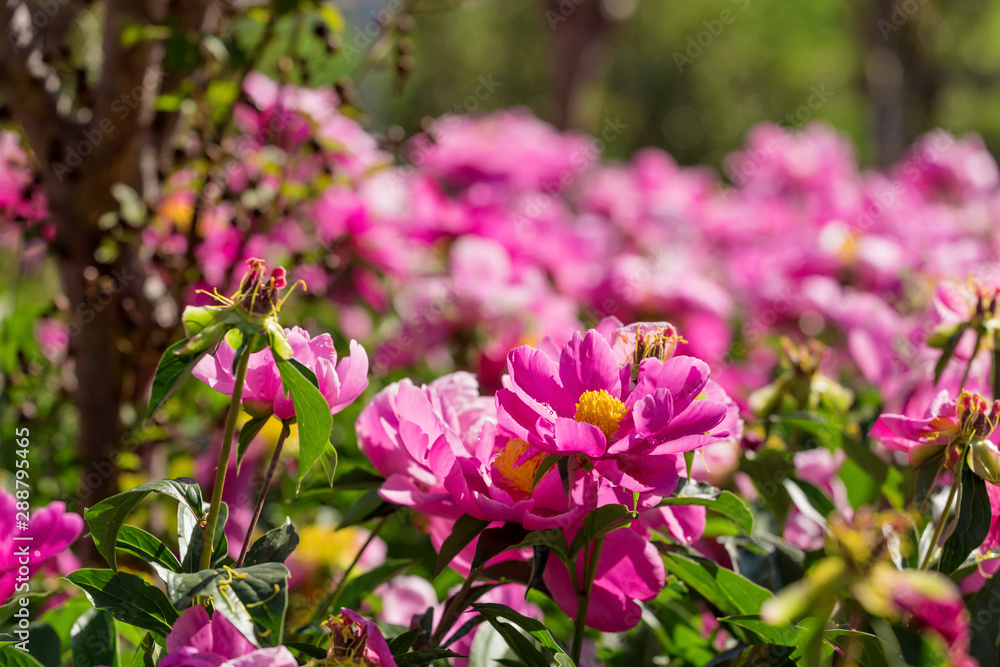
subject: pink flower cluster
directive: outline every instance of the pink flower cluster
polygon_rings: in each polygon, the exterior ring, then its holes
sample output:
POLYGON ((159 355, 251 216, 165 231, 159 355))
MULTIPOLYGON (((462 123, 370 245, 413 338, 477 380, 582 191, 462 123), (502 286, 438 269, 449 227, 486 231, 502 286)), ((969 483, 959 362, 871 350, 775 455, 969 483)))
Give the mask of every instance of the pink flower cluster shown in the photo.
POLYGON ((16 591, 23 592, 21 585, 26 585, 30 578, 41 570, 50 570, 59 574, 68 574, 79 567, 79 563, 66 548, 80 536, 83 529, 83 519, 78 514, 67 512, 64 502, 56 501, 43 508, 26 511, 28 527, 26 531, 16 525, 20 518, 19 501, 11 494, 0 489, 0 603, 7 601, 16 591), (31 540, 17 540, 26 537, 31 540))
MULTIPOLYGON (((426 514, 434 548, 439 548, 463 513, 491 523, 516 523, 529 530, 561 529, 570 544, 588 512, 608 504, 624 504, 640 513, 631 526, 609 533, 597 567, 586 624, 606 632, 624 631, 637 624, 642 612, 636 601, 651 600, 661 591, 666 577, 662 561, 650 539, 651 531, 663 528, 688 545, 699 537, 704 525, 704 508, 658 508, 660 499, 673 493, 685 469, 683 453, 739 437, 742 426, 734 403, 710 380, 707 366, 697 358, 674 356, 677 334, 666 322, 626 326, 608 319, 598 329, 576 334, 561 348, 547 338, 538 348, 523 346, 509 352, 506 385, 493 396, 482 396, 473 375, 455 372, 420 388, 405 379, 382 390, 361 413, 356 424, 360 449, 386 478, 380 493, 384 499, 426 514), (566 457, 565 473, 553 467, 536 479, 539 466, 548 454, 566 457)), ((578 558, 576 578, 553 556, 543 572, 544 584, 568 615, 576 615, 577 595, 572 582, 583 580, 583 558, 578 558)), ((451 563, 455 569, 468 574, 474 542, 451 563)))

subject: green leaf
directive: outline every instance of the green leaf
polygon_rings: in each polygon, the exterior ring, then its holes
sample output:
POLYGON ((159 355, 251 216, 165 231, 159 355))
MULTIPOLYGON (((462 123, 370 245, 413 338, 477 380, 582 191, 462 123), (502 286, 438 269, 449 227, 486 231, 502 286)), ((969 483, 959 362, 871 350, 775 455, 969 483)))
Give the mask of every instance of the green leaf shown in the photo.
POLYGON ((348 581, 341 591, 337 599, 331 600, 333 608, 341 607, 356 610, 364 598, 368 595, 379 585, 402 573, 415 562, 411 560, 399 559, 392 559, 348 581))
POLYGON ((472 570, 477 570, 489 560, 502 553, 521 544, 529 533, 522 525, 512 522, 508 522, 497 528, 487 528, 479 535, 473 560, 471 566, 472 570))
MULTIPOLYGON (((945 574, 950 574, 961 566, 972 552, 982 544, 988 534, 992 517, 991 505, 985 482, 972 471, 970 466, 966 465, 961 468, 961 496, 955 530, 945 542, 937 569, 945 574)), ((939 520, 946 521, 948 517, 943 517, 939 520)))
POLYGON ((287 361, 296 368, 314 387, 319 388, 319 384, 318 379, 314 371, 306 366, 299 360, 292 358, 287 361))
POLYGON ((299 451, 299 465, 296 492, 301 488, 302 480, 311 468, 322 456, 328 443, 333 423, 329 404, 316 387, 293 364, 276 357, 283 386, 291 395, 298 425, 299 451))
POLYGON ((111 666, 116 664, 119 652, 118 639, 114 618, 106 611, 98 609, 91 609, 78 618, 71 631, 70 645, 72 650, 74 667, 86 667, 111 666))
POLYGON ((454 558, 461 551, 483 532, 491 522, 487 520, 483 520, 464 514, 455 523, 451 533, 441 546, 436 563, 434 574, 435 579, 454 558))
POLYGON ((285 642, 284 646, 296 651, 305 656, 322 661, 326 659, 328 654, 327 649, 303 642, 285 642))
POLYGON ((186 505, 199 521, 203 518, 203 504, 200 487, 192 478, 178 478, 177 479, 156 481, 145 484, 103 500, 85 511, 85 516, 98 552, 104 557, 114 571, 117 567, 115 552, 118 534, 125 520, 139 502, 152 492, 164 494, 174 498, 186 505))
POLYGON ((947 365, 955 353, 960 342, 964 334, 968 327, 968 323, 964 322, 953 332, 941 346, 942 352, 935 366, 934 373, 934 384, 937 385, 947 365))
POLYGON ((368 489, 380 487, 386 479, 380 475, 359 467, 351 467, 336 479, 336 487, 341 490, 352 489, 368 489))
POLYGON ((550 469, 558 464, 561 459, 565 457, 565 455, 553 454, 549 454, 545 456, 536 469, 533 479, 532 485, 532 489, 536 486, 550 469))
POLYGON ((66 600, 61 604, 45 611, 36 621, 40 624, 46 624, 54 630, 59 639, 60 647, 69 646, 73 626, 81 615, 94 608, 85 596, 75 596, 66 600))
POLYGON ((320 460, 320 464, 331 488, 334 486, 334 481, 338 464, 339 458, 337 451, 331 443, 327 441, 324 451, 324 453, 320 460))
POLYGON ((541 651, 515 627, 507 623, 503 623, 492 617, 487 617, 488 621, 504 639, 513 652, 529 667, 549 667, 549 662, 541 651))
POLYGON ((757 615, 740 615, 718 618, 719 622, 737 626, 748 630, 761 641, 753 643, 764 643, 785 646, 796 646, 803 645, 807 640, 809 631, 796 625, 786 624, 775 627, 767 624, 757 615))
POLYGON ((0 646, 0 663, 5 667, 43 667, 37 660, 27 653, 19 649, 13 644, 0 646))
MULTIPOLYGON (((395 506, 383 500, 380 496, 377 488, 372 488, 362 494, 354 504, 343 514, 337 530, 350 526, 361 524, 371 519, 387 515, 395 511, 395 506)), ((329 493, 329 489, 323 489, 324 494, 329 493)))
POLYGON ((271 415, 260 417, 255 417, 243 424, 239 432, 237 452, 237 474, 239 474, 242 461, 249 446, 268 421, 271 415))
POLYGON ((680 496, 668 498, 661 501, 660 506, 702 506, 731 520, 744 530, 748 535, 752 534, 754 526, 754 515, 748 503, 738 496, 728 491, 715 490, 718 494, 713 497, 690 497, 680 496))
POLYGON ((117 620, 157 633, 163 637, 167 634, 178 617, 178 613, 161 590, 135 575, 102 569, 83 568, 68 574, 65 578, 81 589, 96 608, 108 610, 117 620))
POLYGON ((160 660, 164 656, 165 649, 155 641, 153 634, 147 633, 139 645, 131 663, 130 667, 155 667, 160 660))
MULTIPOLYGON (((178 506, 178 539, 182 566, 180 571, 189 572, 194 572, 198 571, 204 543, 204 528, 199 521, 194 520, 191 513, 178 506)), ((228 504, 222 501, 216 521, 216 528, 213 539, 213 548, 212 567, 219 567, 228 556, 228 540, 225 533, 225 526, 228 520, 228 504)))
POLYGON ((420 633, 420 628, 416 627, 388 640, 387 643, 391 652, 395 657, 410 650, 420 633))
POLYGON ((573 559, 582 549, 596 540, 619 528, 627 526, 635 515, 626 505, 605 505, 592 511, 586 516, 580 529, 575 535, 570 546, 569 558, 573 559))
POLYGON ((474 603, 470 606, 477 612, 489 618, 497 619, 502 618, 512 622, 526 631, 542 645, 556 653, 566 653, 546 625, 536 619, 525 616, 517 612, 508 606, 497 603, 474 603))
POLYGON ((285 524, 269 531, 251 545, 246 554, 245 562, 247 566, 269 562, 283 563, 292 553, 299 543, 299 536, 287 516, 285 524))
POLYGON ((666 553, 664 557, 665 565, 670 572, 728 616, 759 615, 761 605, 773 596, 771 592, 732 571, 705 559, 693 559, 674 553, 666 553))
POLYGON ((288 602, 287 589, 288 569, 281 563, 265 563, 237 569, 226 568, 182 574, 163 572, 171 602, 178 606, 185 606, 195 595, 211 595, 216 611, 223 614, 249 640, 258 646, 265 647, 277 646, 281 643, 284 620, 288 602))
POLYGON ((465 656, 447 649, 437 648, 435 649, 428 649, 406 653, 401 655, 395 656, 395 661, 398 667, 418 667, 439 660, 465 656))
MULTIPOLYGON (((208 351, 208 347, 199 351, 181 352, 188 344, 188 339, 183 339, 168 347, 161 358, 155 372, 145 419, 149 420, 174 392, 187 378, 197 363, 208 351)), ((223 331, 219 331, 220 338, 223 331)))
POLYGON ((148 563, 157 565, 176 572, 181 571, 181 564, 173 553, 156 537, 142 529, 128 525, 123 525, 118 535, 116 546, 117 550, 122 551, 143 560, 148 563))

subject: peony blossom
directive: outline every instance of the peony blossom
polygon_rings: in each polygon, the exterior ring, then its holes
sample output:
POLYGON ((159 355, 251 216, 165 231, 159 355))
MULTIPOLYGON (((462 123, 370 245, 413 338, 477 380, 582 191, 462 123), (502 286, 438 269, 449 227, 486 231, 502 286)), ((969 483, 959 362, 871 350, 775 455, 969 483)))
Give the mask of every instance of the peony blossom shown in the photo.
POLYGON ((882 414, 877 420, 871 431, 870 436, 892 450, 906 453, 911 464, 918 465, 951 447, 950 458, 956 453, 954 446, 959 438, 980 439, 993 437, 997 421, 1000 417, 1000 402, 991 404, 977 394, 962 392, 957 399, 950 399, 947 391, 942 391, 937 396, 921 420, 897 414, 882 414))
POLYGON ((185 610, 174 624, 166 639, 167 656, 160 661, 160 667, 297 667, 297 661, 285 646, 258 649, 227 619, 218 612, 210 619, 204 607, 196 605, 185 610))
POLYGON ((727 403, 702 396, 709 382, 709 369, 706 363, 690 357, 648 358, 638 360, 635 385, 631 383, 633 364, 619 364, 606 338, 594 329, 582 336, 578 333, 560 351, 558 358, 540 349, 523 346, 511 351, 508 357, 509 382, 497 395, 499 424, 516 437, 550 454, 578 454, 592 459, 601 475, 629 490, 670 495, 678 482, 677 455, 721 440, 729 435, 727 429, 717 430, 727 415, 727 403))
MULTIPOLYGON (((25 530, 15 526, 18 500, 14 496, 0 489, 0 603, 9 599, 16 589, 19 569, 22 565, 27 565, 31 577, 44 566, 52 564, 59 566, 58 559, 67 547, 81 535, 84 522, 79 515, 67 512, 63 502, 56 501, 41 509, 30 511, 29 529, 25 530), (18 547, 29 547, 31 555, 27 563, 23 563, 17 553, 18 547), (16 538, 31 538, 26 540, 16 538)), ((62 575, 69 571, 61 571, 62 575)))
MULTIPOLYGON (((293 351, 293 357, 315 373, 319 384, 319 390, 329 404, 332 413, 338 413, 355 400, 368 385, 368 358, 363 346, 351 340, 349 356, 339 360, 330 335, 325 333, 312 339, 304 329, 294 327, 284 330, 293 351)), ((253 414, 267 414, 272 411, 278 419, 288 419, 295 416, 293 401, 283 388, 279 371, 269 347, 250 355, 242 398, 244 409, 253 414)), ((227 395, 232 395, 235 385, 233 365, 236 351, 223 340, 213 356, 207 355, 198 362, 192 374, 213 389, 227 395)))

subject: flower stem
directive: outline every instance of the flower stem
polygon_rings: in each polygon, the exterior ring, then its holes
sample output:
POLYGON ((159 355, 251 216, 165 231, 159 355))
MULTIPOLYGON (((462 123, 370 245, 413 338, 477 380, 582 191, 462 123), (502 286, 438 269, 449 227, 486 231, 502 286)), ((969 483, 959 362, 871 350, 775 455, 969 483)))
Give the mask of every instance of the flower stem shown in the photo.
POLYGON ((938 521, 929 547, 924 559, 920 566, 919 570, 926 570, 930 563, 946 523, 959 488, 961 477, 961 460, 953 472, 954 478, 951 489, 941 516, 938 521))
POLYGON ((604 536, 593 542, 590 558, 587 559, 585 551, 584 578, 584 590, 580 591, 577 612, 574 624, 574 632, 571 656, 574 664, 579 664, 585 630, 586 618, 596 573, 604 542, 604 536))
POLYGON ((981 329, 977 334, 973 351, 965 368, 960 385, 960 389, 964 389, 974 361, 979 352, 983 336, 981 329))
POLYGON ((288 424, 284 422, 277 442, 255 507, 254 512, 243 542, 239 558, 236 563, 236 567, 242 566, 258 521, 262 511, 262 507, 274 475, 283 445, 290 432, 288 424))
POLYGON ((358 551, 352 561, 346 569, 333 590, 326 597, 314 613, 312 618, 309 624, 314 624, 327 613, 330 608, 339 598, 347 581, 349 576, 360 560, 367 548, 377 536, 391 515, 387 515, 380 520, 372 530, 364 543, 358 551))
POLYGON ((453 597, 444 612, 436 630, 432 635, 429 642, 429 648, 437 648, 445 633, 453 626, 458 616, 467 606, 466 599, 474 581, 478 576, 482 567, 470 572, 458 593, 453 597))
POLYGON ((244 349, 240 354, 237 371, 223 438, 222 449, 220 453, 209 511, 206 521, 200 565, 200 569, 205 570, 211 568, 213 546, 217 522, 222 500, 222 496, 236 423, 240 408, 245 379, 250 355, 248 349, 244 349))

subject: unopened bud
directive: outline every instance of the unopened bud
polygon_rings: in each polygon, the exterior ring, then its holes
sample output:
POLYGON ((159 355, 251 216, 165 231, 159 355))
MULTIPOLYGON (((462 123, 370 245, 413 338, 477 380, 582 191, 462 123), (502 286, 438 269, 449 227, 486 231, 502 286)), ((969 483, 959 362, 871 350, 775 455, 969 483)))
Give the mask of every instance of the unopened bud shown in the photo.
POLYGON ((978 439, 971 442, 968 457, 968 463, 975 474, 987 482, 1000 485, 1000 450, 995 443, 987 439, 978 439))

